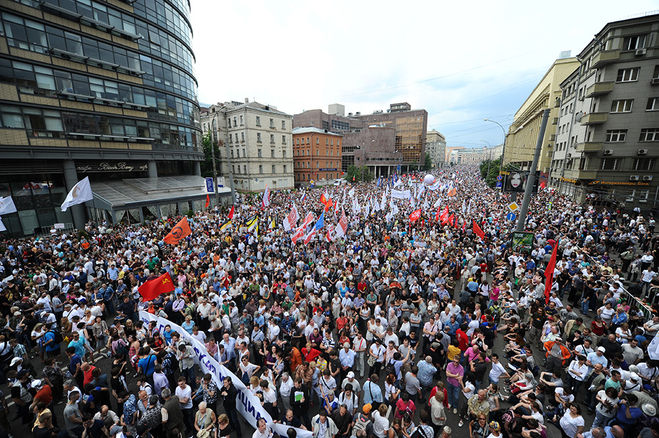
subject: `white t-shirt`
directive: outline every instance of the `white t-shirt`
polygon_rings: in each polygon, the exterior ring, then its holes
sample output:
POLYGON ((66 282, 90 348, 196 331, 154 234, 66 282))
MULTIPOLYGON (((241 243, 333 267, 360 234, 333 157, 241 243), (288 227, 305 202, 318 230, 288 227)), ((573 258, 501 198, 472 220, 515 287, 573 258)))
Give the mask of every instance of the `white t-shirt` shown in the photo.
POLYGON ((179 386, 176 387, 175 394, 180 400, 184 398, 188 398, 188 400, 185 404, 181 403, 181 409, 192 409, 193 405, 192 400, 192 391, 190 385, 185 385, 187 386, 183 389, 179 386))
POLYGON ((377 438, 385 438, 385 433, 389 428, 389 421, 387 418, 380 415, 379 411, 375 411, 373 414, 373 432, 377 438))
POLYGON ((569 409, 560 420, 560 424, 563 430, 568 437, 574 438, 577 432, 578 427, 583 427, 585 424, 583 417, 580 415, 574 419, 570 414, 569 409))
POLYGON ((611 398, 607 396, 605 390, 600 390, 597 394, 598 397, 610 403, 612 407, 611 409, 607 408, 606 406, 599 402, 597 403, 596 408, 597 412, 609 418, 614 416, 616 412, 616 407, 619 400, 617 397, 611 398))
POLYGON ((502 364, 499 362, 496 363, 492 362, 492 366, 490 371, 489 374, 490 379, 498 384, 499 378, 502 374, 506 372, 506 371, 502 364))

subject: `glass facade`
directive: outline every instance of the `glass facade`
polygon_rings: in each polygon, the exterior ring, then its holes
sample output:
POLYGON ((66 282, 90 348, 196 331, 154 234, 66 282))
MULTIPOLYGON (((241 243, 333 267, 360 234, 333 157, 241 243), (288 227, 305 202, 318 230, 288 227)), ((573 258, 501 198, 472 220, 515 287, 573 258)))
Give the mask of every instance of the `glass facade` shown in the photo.
MULTIPOLYGON (((196 80, 194 74, 195 57, 191 48, 192 30, 189 19, 190 3, 186 0, 149 0, 127 1, 83 0, 7 0, 0 3, 0 126, 4 141, 0 147, 6 160, 0 161, 0 196, 12 196, 19 212, 3 216, 2 220, 10 235, 30 235, 47 232, 56 224, 72 227, 79 213, 61 212, 60 207, 67 193, 64 175, 66 160, 76 168, 78 180, 88 175, 93 182, 120 176, 100 172, 94 161, 125 162, 138 169, 123 178, 147 177, 146 162, 156 160, 159 176, 175 176, 195 172, 194 165, 203 159, 196 80), (88 171, 82 171, 79 163, 90 163, 88 171)), ((117 214, 117 220, 131 220, 157 216, 157 208, 144 208, 117 214)), ((86 208, 86 217, 102 214, 99 209, 86 208)), ((67 180, 77 177, 68 174, 67 180)))

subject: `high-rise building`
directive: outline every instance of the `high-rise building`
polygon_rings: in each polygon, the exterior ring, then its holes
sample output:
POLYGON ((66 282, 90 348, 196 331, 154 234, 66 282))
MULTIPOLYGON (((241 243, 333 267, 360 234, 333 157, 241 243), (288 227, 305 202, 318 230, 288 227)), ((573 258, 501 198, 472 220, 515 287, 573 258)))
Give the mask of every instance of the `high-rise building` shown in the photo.
POLYGON ((341 167, 342 163, 342 135, 337 133, 312 127, 301 127, 292 130, 293 142, 295 185, 308 184, 312 181, 328 181, 341 177, 342 173, 341 167))
POLYGON ((200 176, 201 152, 196 80, 193 74, 194 55, 191 48, 192 31, 189 19, 190 5, 186 0, 121 1, 117 0, 7 0, 0 3, 0 156, 0 196, 12 195, 19 212, 1 218, 11 234, 27 235, 46 231, 55 223, 80 227, 90 216, 111 221, 136 221, 181 213, 204 206, 203 180, 200 176), (75 182, 89 176, 95 200, 61 213, 59 206, 75 182))
POLYGON ((425 147, 426 139, 428 114, 426 110, 412 110, 410 103, 391 103, 388 112, 378 111, 368 115, 355 114, 355 118, 361 120, 367 125, 378 125, 382 127, 389 127, 395 129, 395 151, 402 153, 402 166, 406 169, 417 169, 423 166, 425 159, 425 147))
POLYGON ((438 168, 442 167, 445 161, 446 147, 446 140, 443 134, 433 129, 433 130, 427 132, 425 151, 430 156, 431 162, 433 167, 438 168))
POLYGON ((659 45, 659 13, 636 18, 608 23, 578 55, 579 67, 560 84, 562 92, 555 134, 556 146, 551 164, 550 185, 582 202, 587 197, 594 198, 595 202, 612 204, 628 208, 653 209, 659 204, 657 160, 659 156, 659 45))
POLYGON ((249 192, 265 190, 266 184, 270 190, 294 188, 294 167, 291 129, 294 117, 278 110, 274 106, 251 102, 247 98, 244 103, 234 101, 215 104, 202 110, 202 126, 205 134, 210 133, 213 141, 219 145, 220 156, 215 158, 221 163, 219 171, 225 176, 229 175, 235 190, 249 192))
POLYGON ((549 122, 542 141, 542 148, 537 169, 546 173, 549 169, 553 150, 556 140, 553 126, 557 124, 559 110, 558 105, 561 95, 560 83, 578 67, 579 63, 574 57, 556 59, 538 84, 515 114, 514 120, 510 127, 505 140, 505 149, 504 164, 513 163, 523 170, 529 169, 533 160, 544 109, 550 109, 549 122))

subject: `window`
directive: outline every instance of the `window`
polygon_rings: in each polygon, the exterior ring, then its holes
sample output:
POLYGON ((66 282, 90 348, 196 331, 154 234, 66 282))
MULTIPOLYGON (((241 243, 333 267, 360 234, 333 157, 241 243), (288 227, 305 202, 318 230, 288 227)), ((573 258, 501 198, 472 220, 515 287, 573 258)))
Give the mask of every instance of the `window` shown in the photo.
POLYGON ((626 82, 637 81, 639 72, 641 67, 634 67, 636 68, 619 69, 617 75, 617 82, 626 82))
POLYGON ((270 134, 270 142, 271 144, 275 144, 275 138, 274 134, 270 134))
POLYGON ((240 115, 239 118, 240 122, 240 126, 243 126, 244 125, 243 120, 243 115, 240 115))
POLYGON ((259 165, 259 174, 262 174, 263 172, 263 166, 261 165, 259 165))
POLYGON ((271 158, 275 158, 275 150, 273 149, 271 149, 271 158))
POLYGON ((618 160, 615 158, 602 158, 601 170, 616 170, 617 168, 618 160))
POLYGON ((234 115, 233 120, 233 126, 236 127, 237 125, 237 119, 234 115))
POLYGON ((614 113, 620 113, 631 112, 632 110, 633 99, 625 99, 623 100, 616 100, 612 101, 611 112, 614 113))
POLYGON ((636 158, 634 162, 634 170, 641 171, 652 171, 654 167, 655 159, 656 158, 649 158, 646 157, 642 158, 636 158))
POLYGON ((319 143, 319 139, 320 141, 319 137, 316 137, 316 145, 320 144, 319 143))
POLYGON ((270 173, 275 174, 276 172, 276 167, 277 166, 273 165, 271 167, 272 172, 270 173))
POLYGON ((281 125, 281 129, 284 130, 286 129, 286 122, 283 120, 282 119, 281 125))
POLYGON ((286 136, 284 135, 282 135, 282 144, 285 145, 286 143, 286 136))
POLYGON ((310 139, 308 136, 306 139, 306 144, 309 145, 310 143, 310 139))
POLYGON ((260 116, 256 116, 256 126, 260 126, 259 127, 261 126, 260 116))
POLYGON ((262 151, 263 150, 259 149, 258 148, 257 153, 258 158, 261 158, 262 156, 262 151))
POLYGON ((654 69, 653 75, 652 77, 656 79, 659 79, 659 65, 656 65, 654 69))
POLYGON ((270 128, 273 129, 275 128, 274 121, 274 119, 272 118, 270 118, 270 128))
POLYGON ((260 143, 262 142, 261 135, 260 131, 258 134, 257 132, 257 142, 260 143))
POLYGON ((647 129, 642 129, 641 132, 639 141, 644 142, 648 142, 659 141, 659 128, 645 128, 647 129))
MULTIPOLYGON (((241 142, 244 142, 245 140, 245 133, 243 132, 241 132, 241 142)), ((236 132, 236 142, 238 141, 237 139, 237 135, 238 135, 236 132)))
POLYGON ((646 111, 658 111, 659 109, 659 97, 650 97, 652 98, 648 98, 647 106, 646 107, 646 111))
POLYGON ((283 165, 283 173, 287 173, 287 165, 283 165))
POLYGON ((607 130, 606 133, 606 142, 624 142, 626 136, 627 130, 607 130))
POLYGON ((246 174, 247 174, 247 169, 246 165, 243 165, 243 173, 246 174))
POLYGON ((646 47, 645 46, 646 35, 636 35, 634 36, 628 36, 624 38, 623 42, 623 46, 622 50, 635 50, 646 47))

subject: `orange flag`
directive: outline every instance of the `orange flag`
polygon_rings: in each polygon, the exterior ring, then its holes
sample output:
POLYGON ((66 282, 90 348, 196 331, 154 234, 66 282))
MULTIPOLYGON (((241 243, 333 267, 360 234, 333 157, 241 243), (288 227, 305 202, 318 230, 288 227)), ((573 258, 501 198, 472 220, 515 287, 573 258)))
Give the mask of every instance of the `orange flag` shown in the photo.
POLYGON ((187 217, 184 218, 176 224, 167 236, 166 235, 163 242, 174 245, 178 243, 182 239, 192 233, 187 220, 187 217))
POLYGON ((141 295, 144 301, 149 301, 154 299, 164 293, 168 293, 174 291, 175 287, 169 273, 166 273, 156 278, 148 281, 141 285, 138 289, 139 294, 141 295))

